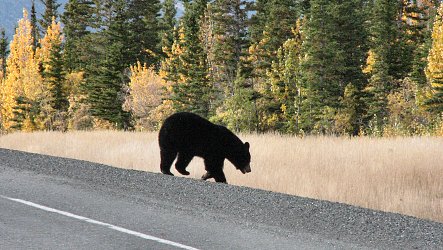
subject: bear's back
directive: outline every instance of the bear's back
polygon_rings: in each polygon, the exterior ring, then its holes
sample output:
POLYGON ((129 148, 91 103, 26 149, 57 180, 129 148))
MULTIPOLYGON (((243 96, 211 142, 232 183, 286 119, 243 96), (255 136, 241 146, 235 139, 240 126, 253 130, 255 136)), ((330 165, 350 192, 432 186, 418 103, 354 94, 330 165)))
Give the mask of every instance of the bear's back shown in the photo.
POLYGON ((202 130, 201 132, 214 129, 218 125, 216 125, 201 117, 195 114, 187 112, 180 112, 172 115, 165 120, 161 129, 180 133, 181 134, 192 132, 194 130, 202 130))
POLYGON ((160 147, 174 147, 177 151, 188 150, 197 152, 195 153, 200 153, 208 148, 213 146, 219 136, 219 126, 214 124, 199 116, 188 112, 181 112, 172 115, 166 119, 159 132, 159 141, 160 147))

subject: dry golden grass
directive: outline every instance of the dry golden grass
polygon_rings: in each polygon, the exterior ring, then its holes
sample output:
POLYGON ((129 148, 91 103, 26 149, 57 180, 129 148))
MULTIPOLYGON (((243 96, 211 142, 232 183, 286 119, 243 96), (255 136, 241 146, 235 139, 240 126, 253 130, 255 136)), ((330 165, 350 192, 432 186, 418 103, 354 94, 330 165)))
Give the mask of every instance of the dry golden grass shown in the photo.
MULTIPOLYGON (((244 175, 238 171, 226 160, 225 171, 229 183, 296 195, 345 203, 375 209, 400 213, 443 222, 443 138, 420 137, 406 138, 359 138, 313 137, 299 138, 275 135, 242 135, 242 139, 251 142, 252 173, 244 175)), ((55 132, 19 133, 0 136, 0 147, 15 149, 31 152, 79 159, 102 163, 118 167, 155 172, 159 172, 159 150, 157 140, 157 133, 137 133, 110 131, 98 131, 94 132, 79 132, 59 133, 55 132)), ((195 158, 188 168, 192 178, 198 178, 204 174, 203 160, 195 158)))

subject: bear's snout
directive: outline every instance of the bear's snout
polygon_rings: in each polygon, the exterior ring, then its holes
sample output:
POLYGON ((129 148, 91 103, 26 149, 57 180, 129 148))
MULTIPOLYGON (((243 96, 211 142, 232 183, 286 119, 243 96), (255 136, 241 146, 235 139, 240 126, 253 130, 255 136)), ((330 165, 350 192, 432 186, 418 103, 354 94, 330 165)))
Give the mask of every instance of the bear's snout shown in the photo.
POLYGON ((243 174, 245 174, 251 172, 251 169, 249 163, 245 168, 241 169, 240 169, 243 174))

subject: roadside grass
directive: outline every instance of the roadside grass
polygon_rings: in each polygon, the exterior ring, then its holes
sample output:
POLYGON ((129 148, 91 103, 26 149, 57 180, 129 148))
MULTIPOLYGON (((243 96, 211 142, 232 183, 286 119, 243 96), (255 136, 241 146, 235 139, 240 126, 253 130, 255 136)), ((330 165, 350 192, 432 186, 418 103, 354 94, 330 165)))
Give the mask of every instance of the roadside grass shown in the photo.
MULTIPOLYGON (((295 195, 349 204, 379 210, 399 213, 436 221, 443 222, 443 138, 427 137, 370 138, 366 137, 351 138, 337 137, 309 137, 301 138, 268 134, 263 135, 241 135, 242 140, 251 142, 252 172, 244 175, 233 167, 229 162, 225 160, 225 171, 228 183, 295 195)), ((97 131, 87 132, 78 131, 69 133, 53 132, 16 133, 0 136, 0 147, 56 156, 78 159, 101 163, 117 167, 154 172, 159 172, 160 159, 156 133, 108 131, 97 131)), ((191 178, 198 178, 205 173, 202 159, 194 158, 188 168, 191 178)))

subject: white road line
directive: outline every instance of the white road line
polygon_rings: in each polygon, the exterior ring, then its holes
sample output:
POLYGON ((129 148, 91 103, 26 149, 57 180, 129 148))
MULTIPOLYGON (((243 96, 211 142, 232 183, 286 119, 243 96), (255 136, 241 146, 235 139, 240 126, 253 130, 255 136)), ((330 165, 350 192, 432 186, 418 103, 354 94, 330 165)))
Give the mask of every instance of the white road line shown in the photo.
POLYGON ((90 223, 106 227, 110 229, 142 238, 147 240, 156 241, 156 242, 172 246, 183 249, 192 250, 198 250, 198 249, 178 243, 148 235, 127 229, 121 227, 106 223, 95 220, 85 217, 77 215, 67 212, 55 209, 24 200, 12 198, 0 195, 0 197, 36 208, 46 211, 55 213, 90 223))

